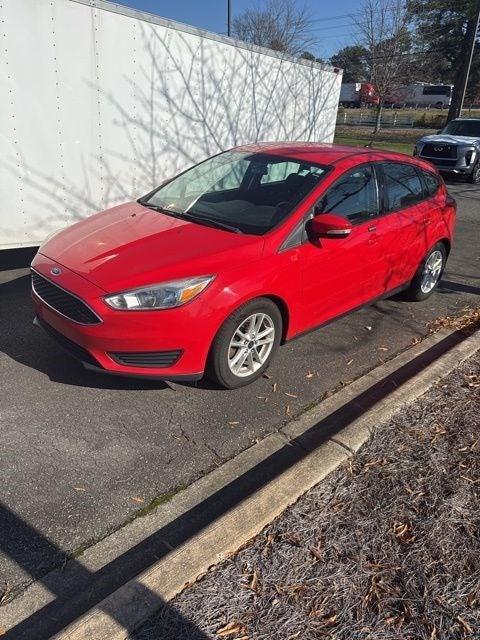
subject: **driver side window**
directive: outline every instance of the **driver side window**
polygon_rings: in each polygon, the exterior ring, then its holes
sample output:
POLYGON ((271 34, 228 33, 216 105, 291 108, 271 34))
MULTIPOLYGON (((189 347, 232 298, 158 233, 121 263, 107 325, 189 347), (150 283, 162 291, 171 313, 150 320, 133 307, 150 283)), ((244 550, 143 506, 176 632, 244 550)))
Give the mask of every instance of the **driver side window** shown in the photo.
POLYGON ((341 216, 349 220, 355 225, 379 215, 379 206, 378 191, 375 173, 371 166, 364 166, 348 172, 337 181, 327 192, 320 202, 319 207, 322 213, 329 213, 341 216))

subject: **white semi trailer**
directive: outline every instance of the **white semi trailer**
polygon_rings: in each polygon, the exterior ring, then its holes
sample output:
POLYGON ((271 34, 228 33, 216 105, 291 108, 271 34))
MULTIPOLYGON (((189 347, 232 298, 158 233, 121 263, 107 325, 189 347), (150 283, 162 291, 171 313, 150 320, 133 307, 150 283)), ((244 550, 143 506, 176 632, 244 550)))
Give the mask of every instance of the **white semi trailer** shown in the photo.
POLYGON ((0 249, 39 245, 50 233, 94 212, 145 193, 166 178, 208 156, 239 144, 260 140, 302 140, 332 142, 341 82, 339 69, 293 58, 101 0, 3 0, 0 9, 4 37, 0 64, 0 249))

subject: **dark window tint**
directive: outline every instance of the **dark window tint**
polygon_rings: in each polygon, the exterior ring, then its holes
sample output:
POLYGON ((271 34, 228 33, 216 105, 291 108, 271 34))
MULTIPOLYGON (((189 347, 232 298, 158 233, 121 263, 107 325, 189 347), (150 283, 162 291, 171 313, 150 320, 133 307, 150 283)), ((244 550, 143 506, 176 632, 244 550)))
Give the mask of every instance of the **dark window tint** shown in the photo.
POLYGON ((446 85, 441 85, 435 86, 428 86, 424 87, 423 92, 424 95, 436 95, 451 96, 451 87, 446 85))
POLYGON ((480 137, 480 119, 473 120, 468 120, 456 119, 458 120, 453 120, 447 124, 447 126, 443 129, 441 133, 444 134, 472 137, 480 137))
POLYGON ((418 202, 423 199, 423 191, 420 179, 414 166, 405 164, 390 163, 383 166, 386 194, 386 206, 388 211, 392 211, 408 207, 418 202))
POLYGON ((440 181, 438 177, 434 174, 426 171, 422 171, 422 175, 425 186, 426 196, 431 197, 435 195, 440 185, 440 181))
POLYGON ((320 208, 323 213, 330 213, 342 216, 353 222, 361 222, 378 215, 378 195, 375 174, 371 167, 362 167, 350 172, 338 180, 328 191, 319 205, 320 208))

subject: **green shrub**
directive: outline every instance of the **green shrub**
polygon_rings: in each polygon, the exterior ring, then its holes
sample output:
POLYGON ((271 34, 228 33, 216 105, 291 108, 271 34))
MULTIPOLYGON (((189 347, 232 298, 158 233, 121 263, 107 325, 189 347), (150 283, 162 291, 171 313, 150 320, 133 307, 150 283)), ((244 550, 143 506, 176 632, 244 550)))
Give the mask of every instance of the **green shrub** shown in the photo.
POLYGON ((446 123, 447 113, 438 113, 425 111, 414 120, 413 126, 421 128, 430 128, 439 129, 444 127, 446 123))

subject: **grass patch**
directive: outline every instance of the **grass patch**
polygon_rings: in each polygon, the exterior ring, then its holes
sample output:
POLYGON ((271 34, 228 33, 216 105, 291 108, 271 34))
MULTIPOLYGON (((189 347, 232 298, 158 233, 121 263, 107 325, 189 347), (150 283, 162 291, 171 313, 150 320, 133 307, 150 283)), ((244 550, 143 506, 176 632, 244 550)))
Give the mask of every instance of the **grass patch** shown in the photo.
MULTIPOLYGON (((412 155, 415 143, 421 138, 426 135, 432 135, 433 131, 427 128, 408 128, 402 129, 385 127, 378 132, 372 145, 372 148, 397 152, 412 155)), ((373 132, 371 127, 336 125, 334 142, 337 144, 342 144, 351 146, 362 147, 372 142, 373 132)))
POLYGON ((170 501, 173 497, 186 488, 185 486, 181 485, 172 490, 154 498, 148 504, 136 511, 125 521, 119 526, 109 531, 103 536, 97 539, 91 539, 85 542, 81 545, 73 550, 68 556, 68 560, 80 557, 86 550, 117 531, 123 528, 138 518, 145 517, 161 505, 170 501))
POLYGON ((140 517, 145 517, 159 506, 169 501, 177 494, 185 489, 185 486, 180 486, 170 491, 155 498, 149 503, 140 509, 136 511, 130 519, 125 523, 127 524, 140 517))
MULTIPOLYGON (((372 148, 397 152, 412 155, 413 149, 413 143, 404 140, 392 138, 382 139, 381 133, 372 145, 372 148)), ((363 147, 372 140, 370 135, 360 136, 355 136, 335 135, 334 143, 337 144, 359 147, 363 147)))

